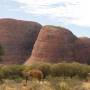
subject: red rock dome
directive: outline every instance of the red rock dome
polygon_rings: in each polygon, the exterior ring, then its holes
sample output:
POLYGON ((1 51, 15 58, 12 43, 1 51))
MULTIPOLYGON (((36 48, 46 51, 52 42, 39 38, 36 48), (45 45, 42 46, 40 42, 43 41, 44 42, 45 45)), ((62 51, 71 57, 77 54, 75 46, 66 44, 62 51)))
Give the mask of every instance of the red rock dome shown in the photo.
POLYGON ((90 64, 90 38, 82 37, 84 38, 78 38, 75 43, 75 59, 81 63, 85 63, 90 64))
POLYGON ((47 25, 48 26, 44 26, 41 30, 35 43, 31 56, 27 61, 26 64, 28 64, 38 62, 48 62, 57 63, 64 60, 66 61, 67 60, 68 62, 74 60, 74 55, 75 57, 74 52, 74 43, 77 38, 78 37, 74 36, 72 32, 71 32, 67 29, 60 27, 51 26, 47 25))
POLYGON ((2 58, 2 61, 0 61, 1 65, 2 63, 5 64, 20 64, 24 62, 30 55, 34 44, 37 38, 39 32, 42 26, 38 23, 30 21, 26 21, 11 19, 0 19, 0 43, 2 46, 4 50, 4 54, 2 58))

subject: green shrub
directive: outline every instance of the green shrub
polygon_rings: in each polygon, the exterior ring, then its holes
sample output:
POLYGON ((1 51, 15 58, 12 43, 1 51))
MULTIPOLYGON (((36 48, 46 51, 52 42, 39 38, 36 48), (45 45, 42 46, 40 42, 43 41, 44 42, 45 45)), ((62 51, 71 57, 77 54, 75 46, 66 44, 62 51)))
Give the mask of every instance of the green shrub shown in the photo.
POLYGON ((47 63, 36 63, 38 64, 33 64, 30 66, 29 67, 27 70, 32 69, 30 70, 34 69, 38 69, 42 71, 44 75, 44 77, 45 77, 51 74, 51 64, 47 63))
POLYGON ((18 77, 22 77, 22 70, 25 68, 21 65, 12 65, 14 66, 10 65, 12 66, 3 66, 1 69, 1 70, 3 74, 3 78, 5 78, 14 79, 18 77))
POLYGON ((27 73, 34 69, 38 69, 42 71, 44 75, 44 77, 52 76, 59 77, 71 77, 71 78, 76 76, 80 78, 84 79, 88 77, 88 73, 90 73, 90 66, 88 65, 76 63, 64 63, 66 62, 62 63, 52 64, 47 63, 43 63, 33 64, 29 66, 19 65, 13 65, 7 66, 1 65, 0 68, 0 79, 7 78, 11 79, 15 79, 20 77, 23 78, 23 73, 27 73))
POLYGON ((72 78, 72 77, 77 76, 79 76, 81 78, 86 78, 87 77, 89 72, 90 72, 90 66, 82 64, 76 63, 57 63, 59 64, 54 64, 51 69, 52 74, 51 72, 52 76, 63 76, 68 77, 68 76, 72 78))

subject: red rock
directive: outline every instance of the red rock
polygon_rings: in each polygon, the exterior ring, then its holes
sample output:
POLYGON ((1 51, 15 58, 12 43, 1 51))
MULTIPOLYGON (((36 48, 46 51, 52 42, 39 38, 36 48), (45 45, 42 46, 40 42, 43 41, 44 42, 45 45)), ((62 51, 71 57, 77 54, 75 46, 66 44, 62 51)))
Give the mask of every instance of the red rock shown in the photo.
POLYGON ((85 63, 90 64, 90 38, 80 38, 76 40, 75 45, 75 58, 78 62, 83 63, 85 63))
POLYGON ((4 56, 2 57, 2 61, 0 61, 0 64, 20 64, 24 62, 30 55, 34 44, 37 38, 39 32, 41 28, 41 25, 38 23, 30 21, 26 21, 11 19, 0 19, 0 43, 4 49, 4 56))
POLYGON ((77 39, 77 37, 71 32, 67 29, 60 27, 48 26, 44 26, 41 30, 39 34, 36 42, 35 43, 32 53, 31 57, 27 60, 26 64, 29 64, 39 62, 46 62, 57 63, 63 61, 72 62, 70 61, 75 60, 74 49, 74 43, 77 39))
POLYGON ((49 26, 44 26, 41 30, 35 43, 31 56, 27 61, 25 64, 30 64, 40 62, 45 62, 56 63, 60 63, 61 61, 72 62, 74 61, 82 63, 90 64, 90 38, 78 38, 71 32, 67 29, 59 27, 49 26))

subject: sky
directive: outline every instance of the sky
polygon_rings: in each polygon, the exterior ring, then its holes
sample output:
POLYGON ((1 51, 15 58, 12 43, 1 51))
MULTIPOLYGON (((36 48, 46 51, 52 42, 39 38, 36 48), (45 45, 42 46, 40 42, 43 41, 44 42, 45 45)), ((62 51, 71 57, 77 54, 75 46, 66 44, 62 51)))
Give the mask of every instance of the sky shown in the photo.
POLYGON ((1 0, 0 3, 0 18, 11 18, 25 20, 31 21, 35 21, 41 23, 43 25, 52 25, 61 26, 65 27, 69 29, 76 35, 79 37, 90 37, 90 9, 89 11, 90 7, 90 0, 1 0))

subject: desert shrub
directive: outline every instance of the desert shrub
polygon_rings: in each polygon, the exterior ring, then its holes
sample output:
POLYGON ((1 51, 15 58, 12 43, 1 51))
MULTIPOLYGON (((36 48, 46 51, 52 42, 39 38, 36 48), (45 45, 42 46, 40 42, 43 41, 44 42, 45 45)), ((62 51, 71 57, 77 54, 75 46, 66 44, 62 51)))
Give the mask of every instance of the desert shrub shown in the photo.
POLYGON ((52 74, 51 72, 52 76, 67 76, 68 78, 68 76, 72 78, 72 77, 77 76, 79 76, 81 78, 86 78, 87 77, 89 72, 90 72, 90 66, 82 64, 76 63, 57 63, 59 64, 54 64, 51 69, 52 74))
POLYGON ((58 63, 58 64, 55 64, 53 65, 51 70, 52 70, 52 74, 53 76, 71 76, 71 77, 74 76, 75 73, 77 73, 77 71, 76 68, 74 68, 72 64, 69 64, 69 63, 58 63), (75 69, 75 70, 74 70, 75 69))
POLYGON ((47 63, 36 63, 38 64, 33 64, 30 66, 29 66, 27 70, 32 69, 30 70, 34 69, 38 69, 42 71, 44 76, 44 78, 49 75, 51 74, 51 64, 47 63))
POLYGON ((25 76, 24 78, 24 74, 27 75, 25 74, 30 74, 30 71, 34 69, 41 70, 44 76, 44 78, 49 77, 47 76, 62 77, 72 77, 70 78, 77 76, 80 78, 84 79, 88 77, 88 73, 90 73, 90 66, 88 65, 76 63, 64 63, 66 62, 62 63, 52 64, 47 63, 43 63, 33 64, 29 66, 19 65, 13 65, 7 66, 1 65, 0 68, 0 79, 5 78, 13 79, 26 78, 25 76))
POLYGON ((33 64, 29 66, 26 66, 24 69, 24 71, 28 72, 29 71, 33 69, 38 69, 42 71, 44 75, 44 77, 51 75, 52 76, 56 76, 57 78, 57 76, 61 77, 59 76, 63 77, 61 76, 68 77, 72 77, 70 78, 77 76, 81 78, 85 78, 89 75, 87 74, 90 73, 90 66, 88 65, 77 63, 76 62, 70 63, 63 62, 63 63, 52 64, 48 63, 41 63, 33 64))
POLYGON ((46 63, 42 63, 44 64, 40 64, 37 68, 43 72, 44 76, 44 78, 49 75, 50 75, 51 71, 51 67, 50 64, 46 63))
POLYGON ((12 66, 3 66, 1 70, 3 74, 3 78, 14 79, 19 78, 17 77, 22 77, 22 70, 25 68, 21 65, 12 65, 14 66, 10 65, 12 66))

